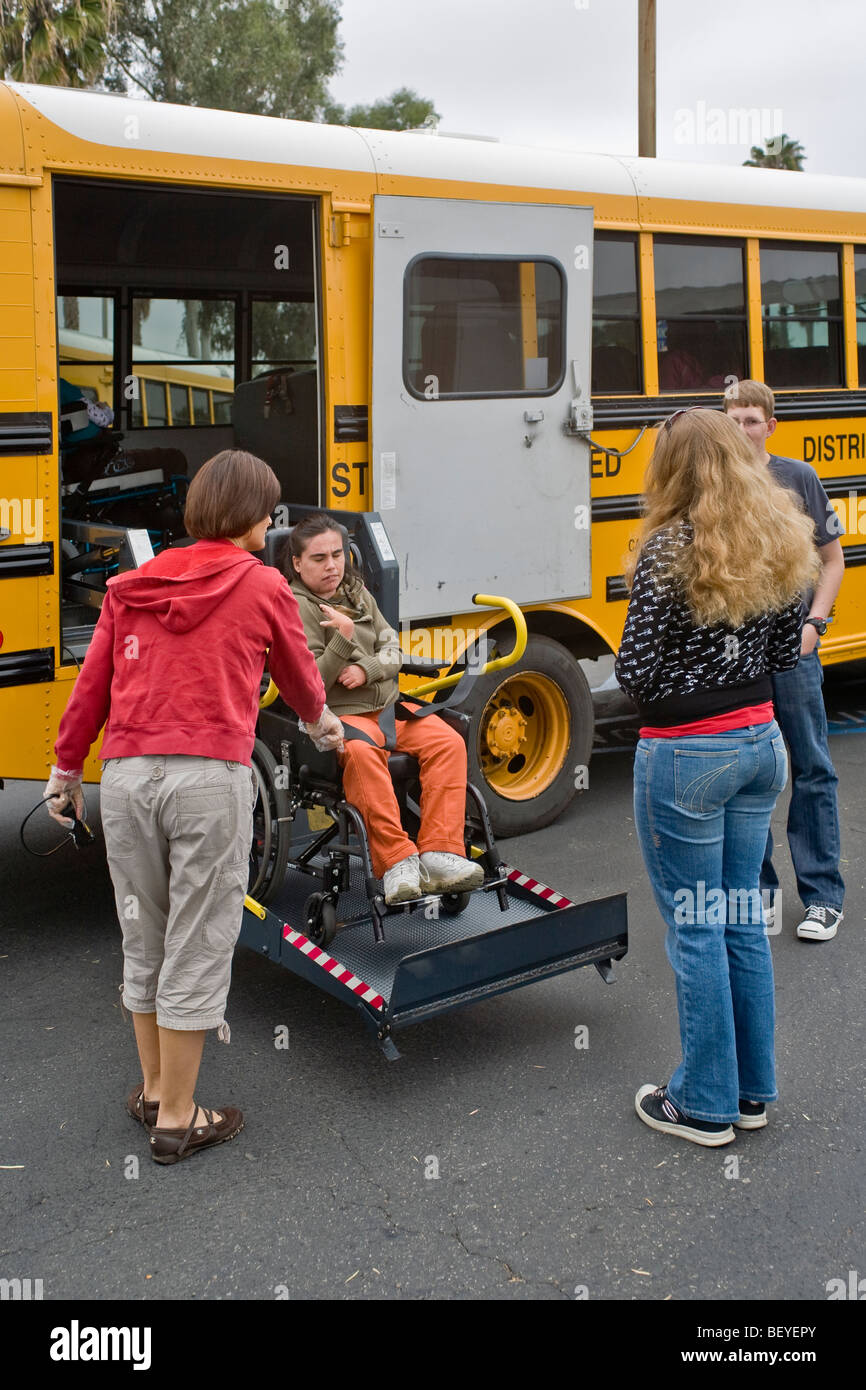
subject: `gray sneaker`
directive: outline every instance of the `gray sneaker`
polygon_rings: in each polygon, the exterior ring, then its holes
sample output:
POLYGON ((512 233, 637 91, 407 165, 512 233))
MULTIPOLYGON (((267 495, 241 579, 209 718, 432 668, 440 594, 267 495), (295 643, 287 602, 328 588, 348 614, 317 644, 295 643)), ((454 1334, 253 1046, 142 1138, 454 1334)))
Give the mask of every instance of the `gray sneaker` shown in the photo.
POLYGON ((466 891, 479 886, 483 882, 484 874, 482 866, 464 858, 447 852, 426 852, 420 855, 420 872, 422 891, 434 894, 466 891))
POLYGON ((808 907, 804 918, 797 927, 796 934, 799 939, 824 941, 835 937, 839 925, 843 919, 843 912, 826 906, 813 905, 808 907))
POLYGON ((383 881, 384 894, 386 903, 393 904, 418 898, 422 895, 419 873, 419 859, 417 854, 408 857, 393 866, 384 874, 383 881))

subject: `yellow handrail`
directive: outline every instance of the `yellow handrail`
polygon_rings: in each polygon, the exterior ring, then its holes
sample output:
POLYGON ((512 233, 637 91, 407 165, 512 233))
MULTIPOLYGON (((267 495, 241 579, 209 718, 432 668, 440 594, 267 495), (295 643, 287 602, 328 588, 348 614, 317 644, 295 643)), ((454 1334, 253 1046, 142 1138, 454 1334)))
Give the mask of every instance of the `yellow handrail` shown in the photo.
MULTIPOLYGON (((476 605, 505 610, 511 617, 515 625, 516 633, 516 641, 513 650, 505 656, 486 663, 479 674, 483 674, 509 666, 517 662, 522 656, 525 650, 527 639, 527 630, 525 618, 521 610, 514 601, 500 596, 474 594, 472 600, 476 605)), ((456 685, 463 675, 463 670, 453 674, 430 681, 403 693, 405 698, 412 698, 456 685)))
MULTIPOLYGON (((505 610, 514 622, 516 631, 516 642, 512 651, 507 655, 486 663, 479 674, 483 674, 515 664, 524 654, 527 638, 527 630, 525 618, 519 606, 512 600, 499 596, 474 594, 472 600, 475 605, 505 610)), ((425 683, 407 692, 402 692, 404 696, 412 698, 456 685, 464 673, 460 671, 425 683)), ((267 690, 259 702, 259 708, 264 709, 274 702, 280 693, 272 678, 267 690)))

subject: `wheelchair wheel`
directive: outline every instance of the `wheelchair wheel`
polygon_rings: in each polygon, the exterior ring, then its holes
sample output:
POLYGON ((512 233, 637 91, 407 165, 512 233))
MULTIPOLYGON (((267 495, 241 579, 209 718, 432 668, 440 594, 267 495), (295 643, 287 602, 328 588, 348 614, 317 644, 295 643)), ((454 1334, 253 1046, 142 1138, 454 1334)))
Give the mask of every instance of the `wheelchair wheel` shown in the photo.
POLYGON ((268 747, 257 738, 252 755, 252 767, 258 790, 253 816, 253 836, 250 853, 249 895, 265 905, 284 882, 291 841, 291 829, 289 820, 290 804, 287 790, 278 785, 278 766, 268 747))
POLYGON ((335 938, 337 927, 336 908, 332 900, 325 893, 314 893, 307 899, 304 911, 306 936, 318 946, 326 946, 335 938))
POLYGON ((440 904, 441 910, 445 915, 452 916, 456 916, 462 913, 465 909, 470 901, 471 893, 467 892, 462 892, 458 893, 452 893, 442 894, 440 898, 440 904))

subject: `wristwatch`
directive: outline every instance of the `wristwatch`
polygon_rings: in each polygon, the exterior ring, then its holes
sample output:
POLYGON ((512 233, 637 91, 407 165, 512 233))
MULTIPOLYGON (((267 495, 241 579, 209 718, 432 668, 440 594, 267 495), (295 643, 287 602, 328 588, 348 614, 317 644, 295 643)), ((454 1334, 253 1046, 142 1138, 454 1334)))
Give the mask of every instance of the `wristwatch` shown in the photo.
POLYGON ((825 635, 829 624, 829 620, 814 616, 808 617, 804 620, 804 625, 809 624, 814 626, 819 636, 825 635))

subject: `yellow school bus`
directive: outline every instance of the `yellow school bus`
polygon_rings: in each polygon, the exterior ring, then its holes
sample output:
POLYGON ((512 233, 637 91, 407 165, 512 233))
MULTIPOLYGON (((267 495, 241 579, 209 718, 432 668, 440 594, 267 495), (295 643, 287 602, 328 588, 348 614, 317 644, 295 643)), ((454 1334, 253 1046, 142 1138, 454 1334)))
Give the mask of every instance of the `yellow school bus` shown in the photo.
POLYGON ((530 639, 520 664, 477 682, 469 754, 500 834, 547 825, 585 784, 592 743, 592 703, 584 663, 616 651, 627 607, 622 564, 640 516, 641 481, 657 422, 683 404, 716 403, 738 377, 765 379, 778 393, 776 451, 812 462, 843 520, 847 571, 821 656, 832 663, 866 655, 860 501, 866 487, 866 183, 853 179, 523 148, 438 134, 367 131, 149 103, 67 89, 0 84, 0 467, 0 776, 41 779, 52 760, 52 740, 94 622, 99 595, 61 581, 62 554, 73 531, 58 396, 62 380, 111 405, 124 450, 173 449, 189 475, 217 450, 235 444, 262 452, 278 473, 286 502, 379 514, 400 569, 402 645, 449 668, 484 627, 505 651, 510 640, 507 615, 472 610, 473 592, 508 593, 526 613, 530 639))

